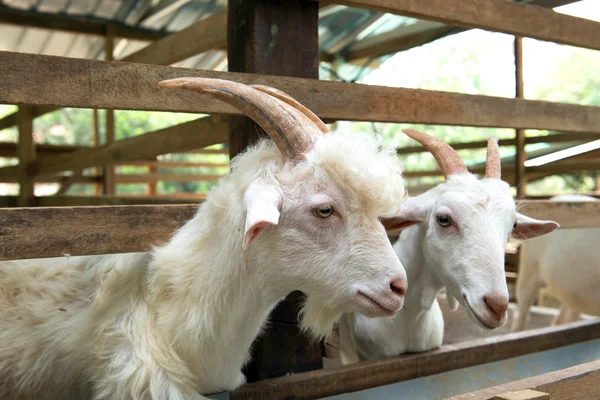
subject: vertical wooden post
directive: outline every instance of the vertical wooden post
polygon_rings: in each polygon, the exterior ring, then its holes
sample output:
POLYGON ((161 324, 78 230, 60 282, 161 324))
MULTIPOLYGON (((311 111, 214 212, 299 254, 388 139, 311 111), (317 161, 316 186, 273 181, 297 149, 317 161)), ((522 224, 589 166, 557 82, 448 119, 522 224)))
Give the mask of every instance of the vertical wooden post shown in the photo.
MULTIPOLYGON (((157 181, 153 180, 147 184, 147 191, 149 196, 156 196, 157 194, 157 181)), ((155 164, 148 166, 148 175, 153 176, 157 174, 158 170, 157 166, 155 164)))
MULTIPOLYGON (((93 122, 93 131, 92 146, 95 147, 99 146, 100 141, 99 136, 99 117, 97 108, 92 110, 93 122)), ((101 189, 100 191, 101 185, 98 183, 93 183, 95 195, 100 195, 101 189)), ((93 168, 93 175, 98 175, 99 169, 97 168, 93 168)))
MULTIPOLYGON (((304 0, 228 0, 228 57, 229 71, 312 78, 318 79, 318 3, 304 0)), ((298 330, 297 322, 297 313, 302 296, 300 292, 294 292, 272 312, 269 327, 253 345, 252 360, 245 370, 248 381, 253 381, 321 368, 323 349, 322 344, 314 344, 298 330)), ((265 133, 250 120, 244 117, 230 118, 229 150, 231 159, 265 133)))
POLYGON ((34 177, 27 173, 27 166, 34 161, 36 156, 35 144, 33 137, 33 120, 32 107, 25 105, 21 105, 17 113, 17 117, 19 136, 19 140, 17 146, 17 153, 19 160, 19 186, 18 207, 30 207, 35 205, 34 186, 34 177))
MULTIPOLYGON (((522 198, 526 197, 526 188, 527 182, 525 170, 526 153, 525 152, 525 131, 522 129, 516 129, 515 133, 516 137, 515 178, 515 183, 517 191, 517 198, 522 198)), ((514 44, 515 66, 516 90, 516 98, 524 98, 523 62, 523 53, 522 42, 523 38, 515 36, 514 44)))
MULTIPOLYGON (((113 165, 105 165, 103 171, 103 195, 115 195, 115 171, 113 165)), ((114 141, 115 126, 114 123, 114 109, 106 109, 106 145, 111 145, 114 141)), ((114 26, 108 23, 105 41, 105 56, 106 60, 113 60, 114 38, 114 26)))

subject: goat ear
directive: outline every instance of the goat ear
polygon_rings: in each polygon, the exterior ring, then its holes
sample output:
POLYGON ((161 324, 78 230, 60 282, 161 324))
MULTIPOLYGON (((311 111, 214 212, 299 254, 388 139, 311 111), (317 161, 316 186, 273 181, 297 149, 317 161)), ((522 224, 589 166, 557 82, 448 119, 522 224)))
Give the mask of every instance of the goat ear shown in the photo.
POLYGON ((404 229, 421 222, 425 219, 426 215, 425 207, 423 206, 418 198, 412 198, 403 203, 400 213, 396 216, 380 220, 388 233, 397 233, 404 229))
POLYGON ((281 193, 271 185, 266 184, 260 181, 255 181, 249 185, 244 194, 244 203, 246 210, 246 214, 245 231, 243 245, 243 249, 246 249, 259 235, 265 228, 278 224, 280 214, 279 210, 281 203, 281 193))
POLYGON ((559 227, 560 225, 556 222, 548 220, 539 220, 531 218, 517 212, 516 225, 512 231, 512 236, 516 239, 525 240, 544 235, 550 233, 559 227))

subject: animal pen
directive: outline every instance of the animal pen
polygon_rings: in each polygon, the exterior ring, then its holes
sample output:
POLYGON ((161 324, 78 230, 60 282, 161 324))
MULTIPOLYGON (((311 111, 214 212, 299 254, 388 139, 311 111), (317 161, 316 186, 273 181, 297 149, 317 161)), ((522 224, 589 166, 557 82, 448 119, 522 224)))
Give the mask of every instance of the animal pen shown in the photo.
MULTIPOLYGON (((600 113, 597 107, 523 99, 521 56, 523 37, 600 50, 600 23, 556 13, 551 8, 571 1, 533 0, 526 4, 502 0, 354 0, 350 1, 276 0, 228 0, 226 9, 169 35, 113 22, 87 21, 62 15, 35 16, 1 6, 0 22, 106 36, 106 61, 1 51, 0 56, 0 103, 18 105, 18 112, 0 120, 0 129, 16 125, 19 133, 17 145, 0 144, 2 156, 18 156, 19 165, 0 168, 0 181, 19 183, 19 195, 1 199, 0 220, 0 260, 8 260, 145 251, 166 240, 181 223, 191 218, 198 207, 181 199, 156 197, 155 181, 168 178, 156 173, 147 177, 118 177, 113 166, 129 163, 148 166, 150 170, 164 166, 155 157, 169 153, 224 151, 202 149, 225 142, 231 159, 263 135, 259 127, 231 106, 198 94, 161 91, 156 85, 160 80, 191 76, 225 79, 250 84, 268 85, 286 91, 327 122, 360 121, 514 128, 516 137, 499 143, 517 148, 516 162, 502 178, 518 188, 517 196, 531 217, 559 221, 562 229, 600 227, 600 205, 596 203, 554 202, 526 199, 525 180, 565 171, 599 169, 597 160, 582 157, 538 167, 525 168, 525 143, 587 142, 600 135, 600 113), (515 35, 517 83, 516 99, 318 80, 319 61, 333 56, 319 52, 319 13, 339 5, 371 10, 373 16, 389 13, 437 22, 412 31, 386 33, 343 55, 349 60, 381 55, 424 44, 450 32, 476 28, 515 35), (61 107, 107 109, 107 145, 87 148, 34 145, 33 119, 61 107), (202 118, 132 138, 114 141, 114 110, 136 110, 211 114, 202 118), (34 182, 60 182, 66 187, 76 181, 103 185, 102 196, 34 196, 34 182), (196 54, 227 48, 228 72, 170 67, 175 63, 196 54), (153 41, 148 46, 118 61, 111 60, 115 37, 153 41), (149 197, 118 197, 113 193, 116 182, 139 182, 149 183, 149 197), (540 137, 526 137, 524 129, 550 130, 562 133, 540 137), (103 168, 103 175, 84 176, 76 172, 88 168, 103 168), (75 172, 69 177, 57 176, 66 171, 75 172)), ((254 343, 251 362, 244 370, 250 383, 216 397, 236 399, 385 398, 434 398, 455 396, 459 399, 595 399, 600 391, 600 325, 596 319, 500 336, 481 337, 447 345, 435 351, 364 362, 344 367, 324 368, 325 344, 312 342, 298 331, 296 310, 302 294, 294 293, 273 312, 268 330, 254 343)), ((455 143, 454 148, 485 148, 486 142, 455 143)), ((411 176, 439 175, 438 170, 406 173, 411 176)), ((400 154, 423 151, 422 147, 398 148, 400 154)))

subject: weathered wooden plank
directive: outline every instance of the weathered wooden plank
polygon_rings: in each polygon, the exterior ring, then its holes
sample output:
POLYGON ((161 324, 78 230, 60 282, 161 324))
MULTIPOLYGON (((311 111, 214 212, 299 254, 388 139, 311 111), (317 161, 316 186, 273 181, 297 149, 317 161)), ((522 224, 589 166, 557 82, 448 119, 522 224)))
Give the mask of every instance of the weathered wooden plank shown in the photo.
MULTIPOLYGON (((600 334, 600 323, 595 319, 571 324, 544 328, 444 346, 439 349, 423 353, 406 355, 363 362, 338 368, 314 371, 252 383, 241 387, 228 395, 231 400, 263 400, 289 398, 298 400, 319 398, 357 391, 482 364, 555 348, 597 338, 600 334)), ((539 391, 546 390, 540 386, 539 391)))
POLYGON ((230 164, 220 163, 211 163, 193 162, 171 161, 151 160, 153 161, 135 161, 123 162, 119 165, 126 165, 145 166, 165 169, 184 168, 221 168, 228 167, 230 164))
MULTIPOLYGON (((50 245, 32 249, 27 247, 33 240, 53 242, 58 230, 42 230, 39 226, 60 226, 60 240, 66 243, 71 237, 75 242, 85 223, 93 216, 103 223, 91 225, 90 232, 95 230, 104 239, 99 243, 89 242, 86 247, 77 247, 79 255, 108 253, 121 251, 126 252, 145 251, 147 244, 143 239, 122 242, 121 234, 111 237, 109 232, 121 230, 121 226, 134 226, 140 209, 132 208, 129 215, 126 207, 119 209, 119 219, 113 219, 114 211, 110 208, 66 208, 60 213, 52 209, 39 208, 34 211, 27 209, 0 209, 0 228, 9 229, 0 232, 0 259, 21 258, 28 257, 29 250, 36 253, 30 257, 52 257, 58 254, 50 245), (53 220, 51 225, 44 225, 49 219, 53 220)), ((591 227, 600 227, 600 204, 596 202, 558 202, 538 200, 521 200, 518 207, 522 212, 534 218, 555 220, 564 228, 591 227)), ((169 220, 172 213, 178 213, 171 208, 167 209, 161 221, 160 206, 155 209, 143 208, 154 216, 151 222, 156 224, 151 230, 155 236, 167 237, 174 232, 169 220)), ((61 203, 60 197, 37 197, 38 206, 67 205, 68 201, 61 203)), ((188 195, 180 194, 166 197, 185 199, 188 195)), ((81 204, 94 204, 92 200, 81 200, 81 204)), ((184 214, 190 212, 188 206, 181 206, 184 214)), ((65 198, 71 198, 76 201, 76 196, 61 196, 65 198)), ((194 194, 192 200, 197 201, 198 195, 194 194)), ((13 204, 9 198, 5 204, 13 204)), ((122 204, 115 200, 113 204, 122 204)), ((142 231, 135 234, 144 235, 142 231)), ((111 196, 105 199, 110 202, 111 196)), ((98 201, 102 201, 100 196, 98 201)))
POLYGON ((168 196, 163 196, 159 197, 153 196, 100 196, 72 196, 41 196, 36 198, 36 206, 41 207, 88 206, 130 205, 159 204, 196 204, 202 199, 182 198, 175 198, 168 196))
POLYGON ((182 223, 191 218, 197 209, 197 205, 140 205, 136 206, 63 207, 0 209, 0 260, 52 257, 59 257, 67 254, 74 255, 87 255, 147 251, 153 246, 166 241, 169 237, 182 223))
POLYGON ((105 108, 214 113, 239 115, 238 111, 230 106, 206 96, 180 90, 160 88, 155 84, 163 79, 187 76, 199 76, 228 79, 244 83, 263 84, 276 87, 289 93, 323 118, 330 119, 478 126, 557 130, 571 132, 597 132, 600 125, 600 114, 598 107, 538 101, 377 86, 286 77, 194 70, 141 64, 74 59, 18 53, 0 52, 0 103, 50 104, 65 107, 105 108))
POLYGON ((471 28, 477 28, 574 46, 600 50, 600 23, 590 20, 557 13, 550 9, 504 0, 473 0, 466 2, 462 0, 432 0, 428 1, 414 0, 336 0, 336 3, 356 7, 441 22, 445 24, 471 28))
POLYGON ((161 181, 184 182, 211 181, 216 181, 226 175, 220 174, 198 174, 176 173, 167 174, 163 173, 159 173, 155 174, 122 174, 116 175, 116 183, 145 183, 161 181))
MULTIPOLYGON (((54 155, 63 153, 67 153, 82 149, 89 148, 89 146, 56 145, 42 144, 36 144, 36 158, 43 157, 49 155, 54 155)), ((16 150, 17 146, 17 142, 0 142, 0 157, 17 158, 17 152, 16 150)))
MULTIPOLYGON (((311 82, 318 82, 319 51, 318 42, 318 4, 303 0, 228 0, 228 71, 306 78, 312 78, 311 82)), ((269 326, 252 345, 252 360, 243 370, 249 382, 287 374, 322 368, 322 347, 300 332, 298 325, 298 311, 304 296, 299 292, 294 292, 276 307, 271 314, 269 326)), ((247 117, 235 117, 230 119, 229 144, 229 153, 231 159, 265 135, 261 128, 247 117)))
MULTIPOLYGON (((596 360, 565 369, 544 374, 529 378, 508 383, 450 398, 447 400, 490 400, 507 398, 508 399, 518 399, 519 397, 507 397, 502 393, 512 391, 523 390, 536 391, 549 394, 549 399, 554 400, 571 400, 596 399, 600 390, 600 360, 596 360)), ((520 397, 525 399, 536 399, 536 397, 520 397)))
POLYGON ((118 141, 109 146, 95 148, 83 149, 74 153, 42 158, 32 165, 29 170, 30 174, 46 176, 55 174, 62 171, 82 169, 102 165, 127 161, 137 161, 168 153, 174 153, 212 145, 226 141, 227 135, 227 125, 224 119, 220 117, 208 117, 188 122, 142 135, 118 141))
POLYGON ((104 36, 106 31, 106 24, 113 24, 115 28, 115 37, 144 41, 153 41, 167 36, 170 33, 166 31, 158 31, 144 28, 134 27, 124 24, 104 19, 53 13, 41 13, 37 11, 34 13, 15 9, 4 6, 0 6, 0 23, 20 26, 24 26, 82 34, 91 35, 104 36))

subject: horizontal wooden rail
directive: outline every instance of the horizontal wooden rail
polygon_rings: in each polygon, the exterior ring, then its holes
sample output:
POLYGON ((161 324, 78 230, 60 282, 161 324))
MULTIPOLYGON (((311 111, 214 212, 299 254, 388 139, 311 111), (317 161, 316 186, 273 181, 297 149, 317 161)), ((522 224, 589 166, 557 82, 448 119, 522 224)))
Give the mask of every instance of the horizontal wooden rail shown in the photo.
POLYGON ((229 167, 229 164, 223 163, 210 163, 194 162, 172 161, 162 161, 159 160, 155 161, 132 161, 119 163, 120 166, 126 165, 135 166, 144 166, 160 168, 168 169, 179 168, 222 168, 229 167))
POLYGON ((600 23, 590 20, 557 13, 550 9, 506 0, 431 0, 427 1, 415 0, 336 0, 335 3, 377 11, 403 15, 416 18, 441 22, 445 24, 469 28, 478 28, 563 44, 593 49, 600 50, 600 23))
POLYGON ((154 245, 164 242, 183 223, 191 218, 197 209, 197 205, 141 205, 137 206, 60 207, 0 209, 0 260, 51 257, 59 257, 66 254, 75 255, 87 255, 147 251, 154 245))
POLYGON ((182 182, 211 181, 216 181, 226 175, 218 174, 187 174, 176 174, 119 174, 115 176, 117 183, 145 183, 161 181, 182 182))
POLYGON ((240 114, 235 108, 206 96, 180 90, 160 88, 156 85, 160 80, 186 76, 199 76, 228 79, 245 83, 265 84, 286 91, 323 118, 329 119, 499 127, 527 129, 545 129, 572 132, 598 132, 600 121, 599 107, 422 90, 386 87, 285 77, 196 70, 113 61, 109 62, 7 52, 0 52, 0 103, 15 104, 54 105, 64 107, 103 108, 233 114, 240 114))
MULTIPOLYGON (((42 157, 50 155, 54 155, 63 153, 67 153, 82 149, 89 148, 89 146, 60 145, 41 144, 36 144, 36 151, 37 157, 42 157)), ((0 157, 17 158, 16 147, 17 149, 17 143, 13 142, 0 142, 0 157)))
POLYGON ((363 362, 338 368, 313 371, 247 384, 229 393, 229 400, 264 400, 290 398, 299 400, 319 398, 357 391, 473 366, 502 360, 531 353, 548 350, 593 339, 600 337, 600 322, 592 320, 582 322, 533 330, 444 346, 437 350, 428 352, 363 362))
POLYGON ((517 391, 533 390, 550 395, 546 399, 555 400, 596 399, 600 390, 600 360, 596 360, 568 368, 516 381, 449 398, 449 400, 523 400, 544 399, 543 397, 525 397, 525 393, 518 393, 522 396, 508 396, 504 393, 513 393, 517 391))
MULTIPOLYGON (((150 196, 134 195, 111 195, 91 196, 69 195, 38 196, 34 198, 33 207, 63 207, 67 206, 71 207, 92 206, 123 205, 139 205, 162 204, 196 204, 205 199, 205 194, 187 193, 174 193, 172 194, 162 194, 150 196)), ((17 200, 18 196, 0 196, 0 208, 5 207, 18 207, 17 200)))
MULTIPOLYGON (((151 246, 166 240, 179 224, 191 218, 197 206, 181 205, 142 206, 31 208, 10 208, 0 209, 0 260, 51 257, 55 257, 67 253, 73 255, 97 254, 147 251, 151 246)), ((524 200, 519 202, 521 211, 534 218, 551 219, 560 223, 562 228, 593 227, 600 227, 600 202, 561 202, 524 200)))

